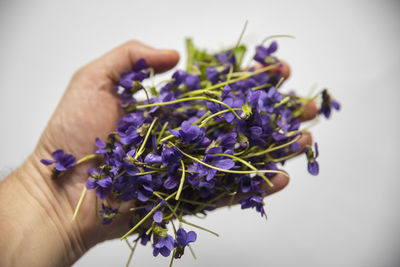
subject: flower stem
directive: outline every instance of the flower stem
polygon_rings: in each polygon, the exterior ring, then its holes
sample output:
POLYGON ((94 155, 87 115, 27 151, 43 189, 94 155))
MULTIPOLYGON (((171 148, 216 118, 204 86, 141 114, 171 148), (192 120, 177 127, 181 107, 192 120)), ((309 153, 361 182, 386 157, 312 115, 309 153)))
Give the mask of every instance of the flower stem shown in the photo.
POLYGON ((126 267, 129 267, 131 261, 136 248, 138 243, 138 241, 136 241, 133 247, 130 246, 128 241, 126 238, 125 240, 130 248, 131 250, 128 260, 126 264, 126 267))
POLYGON ((169 123, 170 122, 166 121, 163 126, 161 130, 157 139, 157 144, 159 144, 162 137, 169 123))
POLYGON ((136 160, 144 151, 145 150, 145 146, 146 144, 152 129, 158 118, 156 117, 155 117, 147 132, 144 140, 136 154, 134 159, 136 160))
MULTIPOLYGON (((161 206, 161 203, 160 203, 157 205, 145 216, 133 227, 124 235, 120 238, 121 242, 123 240, 134 231, 144 222, 161 206)), ((173 193, 166 198, 165 197, 165 201, 169 200, 177 194, 177 191, 173 193)))
POLYGON ((95 158, 95 157, 99 155, 96 154, 91 154, 87 155, 84 157, 80 159, 76 162, 76 165, 78 165, 91 159, 95 158))
MULTIPOLYGON (((204 119, 199 126, 201 129, 201 127, 205 127, 205 126, 209 120, 210 120, 215 117, 227 112, 230 112, 230 110, 224 110, 217 112, 204 119)), ((243 110, 240 108, 233 108, 233 110, 243 110)))
POLYGON ((240 116, 228 105, 221 101, 214 99, 206 97, 187 97, 189 98, 184 98, 171 101, 157 103, 140 105, 139 105, 135 107, 139 109, 156 106, 161 106, 179 103, 182 102, 190 101, 195 100, 204 100, 217 103, 226 107, 231 111, 232 111, 237 118, 241 120, 240 116))
POLYGON ((243 158, 247 158, 260 156, 285 147, 291 145, 293 143, 297 142, 302 136, 302 134, 301 134, 297 136, 297 137, 290 141, 282 145, 274 147, 272 147, 262 151, 250 154, 243 156, 243 158))
POLYGON ((259 170, 249 163, 242 159, 232 155, 228 154, 215 154, 215 156, 222 156, 229 157, 235 160, 240 162, 245 165, 251 169, 258 172, 256 173, 259 174, 266 182, 270 187, 272 187, 274 186, 270 181, 263 173, 259 172, 259 170))
POLYGON ((220 237, 218 236, 220 235, 215 232, 205 228, 192 223, 190 223, 182 219, 181 222, 183 223, 199 229, 203 230, 212 234, 218 237, 220 237))
MULTIPOLYGON (((210 165, 192 156, 187 154, 181 150, 177 147, 178 150, 185 156, 209 168, 211 168, 222 172, 231 173, 242 174, 261 173, 277 173, 282 174, 288 177, 290 177, 285 172, 277 170, 261 170, 253 171, 255 170, 249 171, 238 171, 223 169, 210 165)), ((170 144, 176 147, 173 143, 170 142, 170 144)))
POLYGON ((217 89, 229 84, 234 83, 238 81, 244 80, 256 75, 260 74, 260 73, 268 71, 275 68, 279 67, 280 64, 274 64, 257 70, 246 75, 244 75, 235 79, 234 79, 216 84, 212 86, 202 89, 191 91, 181 95, 180 97, 185 97, 189 95, 200 95, 207 91, 217 89))
POLYGON ((297 152, 296 152, 284 157, 273 159, 271 160, 274 162, 280 162, 286 160, 287 160, 303 153, 303 151, 299 151, 297 152))
POLYGON ((182 190, 185 179, 185 166, 183 160, 181 160, 182 169, 182 173, 181 180, 179 186, 178 191, 175 198, 177 200, 179 200, 182 190))
POLYGON ((84 187, 82 191, 81 195, 76 207, 73 215, 72 220, 75 221, 81 205, 86 195, 87 191, 86 185, 84 185, 84 187))
POLYGON ((283 77, 281 77, 277 84, 275 86, 276 89, 278 89, 280 85, 281 85, 285 78, 283 77))
POLYGON ((292 35, 269 35, 271 36, 267 36, 261 43, 262 46, 267 40, 275 38, 287 37, 290 38, 295 39, 296 37, 292 35))

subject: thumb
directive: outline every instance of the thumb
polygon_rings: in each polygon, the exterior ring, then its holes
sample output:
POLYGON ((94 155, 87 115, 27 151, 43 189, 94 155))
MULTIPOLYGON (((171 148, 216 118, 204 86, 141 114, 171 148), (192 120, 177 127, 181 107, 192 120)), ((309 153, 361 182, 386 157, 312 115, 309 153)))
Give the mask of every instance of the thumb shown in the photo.
POLYGON ((110 78, 113 75, 118 77, 120 73, 127 70, 131 70, 139 58, 144 58, 146 61, 148 66, 153 68, 157 72, 164 72, 174 67, 179 62, 179 53, 175 50, 169 50, 157 49, 136 41, 129 41, 112 50, 85 66, 82 71, 89 75, 92 74, 97 76, 102 74, 110 78))

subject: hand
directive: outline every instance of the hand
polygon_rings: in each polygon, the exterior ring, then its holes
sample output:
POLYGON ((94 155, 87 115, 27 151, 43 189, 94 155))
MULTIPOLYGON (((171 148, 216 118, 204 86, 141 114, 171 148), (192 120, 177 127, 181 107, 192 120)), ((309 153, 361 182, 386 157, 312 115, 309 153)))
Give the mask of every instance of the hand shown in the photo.
MULTIPOLYGON (((101 225, 101 219, 94 216, 95 192, 89 191, 81 207, 76 221, 71 220, 74 211, 88 176, 87 169, 95 165, 95 160, 89 161, 73 168, 58 180, 51 180, 51 168, 41 165, 40 160, 51 158, 51 153, 60 147, 67 153, 73 153, 78 159, 95 151, 94 138, 99 137, 104 140, 116 127, 118 119, 123 115, 118 98, 114 93, 112 77, 118 77, 122 71, 132 69, 135 62, 140 58, 145 58, 149 66, 160 72, 165 71, 175 66, 179 59, 178 53, 173 50, 156 50, 133 40, 117 48, 79 70, 73 77, 61 101, 43 133, 35 150, 22 166, 0 184, 0 217, 0 236, 10 238, 8 243, 0 242, 0 265, 29 265, 70 266, 89 249, 96 244, 108 239, 119 237, 128 231, 127 216, 118 216, 112 225, 107 226, 101 225)), ((279 191, 287 185, 288 180, 286 176, 279 174, 270 179, 274 187, 267 189, 268 194, 279 191)), ((315 117, 317 111, 314 103, 306 107, 306 120, 315 117)), ((303 145, 311 144, 311 136, 306 134, 299 142, 303 145)), ((281 71, 287 78, 289 74, 288 65, 284 63, 281 71)), ((121 213, 127 212, 128 204, 120 208, 121 213)))
POLYGON ((174 67, 180 58, 175 50, 158 50, 135 41, 131 41, 117 48, 79 70, 74 75, 61 101, 43 133, 35 150, 22 166, 3 181, 0 185, 0 213, 2 220, 0 220, 0 266, 16 265, 21 266, 69 266, 95 244, 104 240, 117 237, 128 230, 126 222, 122 219, 118 222, 122 229, 115 225, 105 228, 99 219, 94 216, 94 192, 89 192, 80 210, 80 215, 84 214, 89 216, 79 216, 77 221, 71 220, 75 208, 87 178, 87 170, 94 162, 88 162, 72 169, 64 177, 56 181, 51 179, 51 168, 41 165, 40 160, 50 158, 53 151, 60 148, 69 153, 73 153, 78 159, 95 151, 94 138, 99 137, 105 139, 109 133, 115 129, 122 112, 118 98, 113 91, 112 75, 118 76, 124 70, 132 69, 135 62, 140 58, 145 58, 148 64, 158 72, 162 72, 174 67))

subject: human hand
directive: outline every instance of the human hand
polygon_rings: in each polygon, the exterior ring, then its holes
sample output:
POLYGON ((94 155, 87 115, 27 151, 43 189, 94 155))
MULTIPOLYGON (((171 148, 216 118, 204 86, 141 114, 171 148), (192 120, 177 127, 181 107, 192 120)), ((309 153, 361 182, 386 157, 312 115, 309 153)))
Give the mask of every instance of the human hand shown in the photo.
MULTIPOLYGON (((74 210, 79 199, 87 178, 87 169, 96 165, 95 160, 89 161, 73 168, 57 181, 51 179, 51 169, 41 165, 40 160, 44 158, 51 158, 51 153, 58 148, 62 148, 66 153, 72 153, 78 158, 82 157, 95 151, 94 138, 99 137, 103 139, 116 128, 117 122, 123 113, 120 107, 120 103, 112 88, 113 84, 112 76, 117 76, 124 70, 131 69, 136 61, 140 58, 145 58, 149 66, 160 72, 170 69, 179 61, 179 55, 174 50, 157 50, 136 42, 128 42, 82 68, 74 75, 61 101, 43 133, 35 150, 23 165, 0 185, 0 189, 3 206, 0 210, 0 215, 7 220, 3 223, 7 229, 11 229, 15 232, 27 230, 23 223, 25 214, 30 214, 34 223, 35 231, 29 232, 29 236, 24 236, 24 245, 18 244, 18 237, 13 244, 14 252, 21 248, 28 249, 32 246, 41 248, 36 256, 36 262, 50 264, 55 266, 70 265, 86 252, 89 248, 102 241, 120 236, 129 230, 127 221, 129 217, 123 215, 128 212, 128 204, 120 208, 121 216, 117 216, 115 222, 109 226, 101 225, 101 219, 94 216, 95 195, 93 191, 89 191, 80 209, 80 214, 75 222, 71 220, 74 210), (16 194, 24 193, 23 198, 16 199, 11 203, 10 193, 2 195, 6 191, 16 194), (4 207, 5 203, 10 203, 11 207, 15 207, 15 212, 11 216, 6 210, 10 206, 4 207), (9 226, 8 220, 16 221, 15 226, 9 226), (25 203, 30 203, 28 212, 24 206, 25 203), (43 218, 37 218, 37 214, 42 214, 43 218), (53 256, 53 260, 48 259, 53 256)), ((276 192, 285 187, 288 182, 288 177, 277 173, 271 180, 275 187, 267 188, 267 195, 276 192)), ((305 119, 313 118, 317 112, 314 104, 307 106, 305 119)), ((306 134, 299 142, 303 145, 311 144, 311 136, 306 134)), ((281 71, 286 77, 290 74, 287 64, 283 64, 281 71)), ((25 254, 24 258, 20 258, 14 262, 22 263, 29 262, 29 255, 25 254)), ((243 197, 238 195, 237 201, 243 197)), ((2 253, 7 253, 6 248, 2 253)), ((225 201, 220 205, 226 205, 225 201)))

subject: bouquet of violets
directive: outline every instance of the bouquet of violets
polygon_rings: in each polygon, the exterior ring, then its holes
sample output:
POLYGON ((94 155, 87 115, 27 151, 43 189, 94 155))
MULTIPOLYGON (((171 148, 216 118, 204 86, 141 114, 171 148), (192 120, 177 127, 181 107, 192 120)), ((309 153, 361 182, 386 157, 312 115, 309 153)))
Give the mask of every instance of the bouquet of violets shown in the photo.
POLYGON ((246 193, 247 197, 239 201, 242 209, 253 208, 265 217, 263 198, 268 186, 273 186, 269 179, 277 173, 285 174, 277 168, 290 159, 302 153, 306 155, 308 171, 315 176, 319 172, 317 144, 303 147, 298 143, 303 133, 300 127, 305 108, 312 100, 320 104, 319 113, 329 118, 332 108, 338 110, 340 105, 325 90, 311 98, 303 98, 292 92, 284 93, 281 89, 284 79, 280 70, 281 64, 274 54, 278 44, 274 41, 266 45, 256 46, 253 58, 255 62, 244 68, 242 62, 247 47, 241 45, 213 54, 195 47, 191 40, 186 39, 188 57, 186 70, 176 70, 170 79, 162 82, 157 86, 143 84, 145 79, 153 80, 154 72, 143 59, 138 60, 134 68, 121 74, 115 85, 115 90, 121 100, 125 115, 119 120, 117 129, 104 140, 97 138, 95 142, 98 149, 94 153, 79 160, 60 149, 53 152, 53 160, 43 159, 42 163, 48 165, 55 163, 53 174, 54 180, 63 172, 82 162, 96 157, 99 163, 97 167, 88 170, 89 177, 75 212, 74 219, 88 189, 94 190, 103 207, 98 212, 105 224, 111 224, 119 214, 119 206, 111 206, 109 199, 121 204, 125 202, 132 203, 130 224, 131 228, 121 239, 133 233, 137 234, 132 251, 139 242, 145 246, 150 241, 154 257, 160 254, 165 257, 172 255, 171 262, 184 254, 185 248, 197 238, 196 232, 185 230, 184 224, 217 235, 213 231, 186 221, 186 215, 206 215, 207 211, 215 209, 219 200, 229 198, 232 204, 237 193, 246 193), (137 100, 134 95, 139 91, 145 91, 146 100, 137 100))

